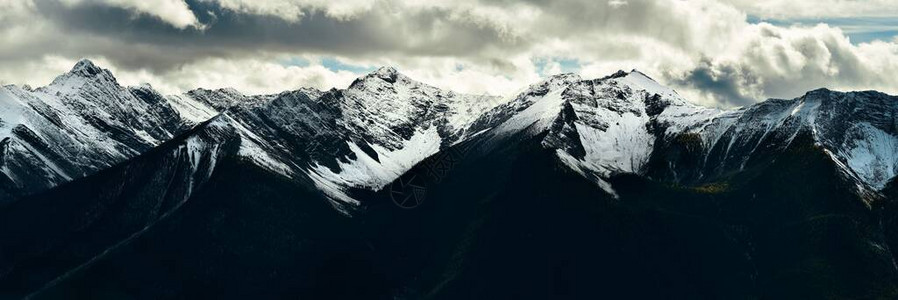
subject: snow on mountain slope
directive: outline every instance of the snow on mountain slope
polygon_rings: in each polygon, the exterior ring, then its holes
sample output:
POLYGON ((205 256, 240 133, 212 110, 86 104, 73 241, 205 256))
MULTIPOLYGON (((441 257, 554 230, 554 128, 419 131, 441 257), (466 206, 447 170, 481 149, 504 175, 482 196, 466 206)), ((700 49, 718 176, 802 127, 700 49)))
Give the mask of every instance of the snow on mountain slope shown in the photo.
MULTIPOLYGON (((583 153, 569 153, 581 162, 585 168, 596 171, 605 176, 617 173, 634 173, 639 171, 650 155, 655 138, 649 131, 648 124, 651 118, 646 111, 645 99, 649 96, 644 92, 635 91, 614 81, 594 80, 578 82, 572 85, 562 94, 567 101, 572 120, 565 122, 566 129, 576 132, 580 141, 571 141, 582 145, 583 153)), ((552 129, 551 133, 561 133, 552 129)), ((556 135, 550 135, 549 141, 556 135)))
POLYGON ((555 118, 563 103, 561 93, 571 84, 582 79, 576 74, 561 74, 550 77, 542 82, 531 85, 527 88, 517 93, 515 97, 488 111, 479 117, 472 126, 472 130, 487 130, 495 126, 499 126, 489 134, 501 137, 527 129, 532 133, 537 133, 547 128, 550 122, 555 118))
POLYGON ((867 122, 855 124, 847 131, 844 139, 838 149, 837 156, 862 179, 875 188, 881 189, 898 174, 898 137, 877 128, 867 122))
POLYGON ((71 71, 58 77, 50 85, 33 90, 15 86, 0 87, 0 171, 3 175, 0 186, 10 194, 29 194, 49 188, 72 179, 82 177, 127 159, 152 148, 184 131, 204 117, 203 110, 192 107, 179 107, 183 104, 164 97, 147 85, 127 88, 120 85, 109 71, 98 67, 86 59, 77 63, 71 71), (181 118, 190 111, 195 117, 181 118))
POLYGON ((345 211, 358 202, 347 195, 351 189, 378 190, 391 182, 419 162, 448 146, 463 140, 475 133, 468 129, 482 113, 500 104, 501 98, 460 94, 443 90, 412 80, 391 68, 381 68, 357 80, 345 90, 316 91, 305 89, 281 93, 262 103, 231 108, 224 114, 237 128, 241 128, 242 152, 245 158, 278 173, 309 176, 333 201, 336 207, 345 211), (265 153, 266 158, 260 159, 258 153, 265 153))
POLYGON ((817 144, 830 152, 841 165, 848 166, 846 171, 859 177, 863 184, 875 190, 882 189, 898 172, 895 158, 898 153, 898 146, 895 142, 898 132, 894 117, 898 116, 898 98, 875 92, 856 92, 844 93, 821 89, 792 100, 773 99, 728 113, 726 118, 715 119, 705 130, 692 130, 702 135, 707 144, 709 170, 740 169, 758 149, 767 143, 773 143, 785 148, 800 132, 810 132, 817 144))
POLYGON ((173 108, 179 115, 184 122, 192 124, 198 124, 211 119, 220 113, 221 111, 205 103, 198 101, 187 94, 182 95, 173 95, 167 96, 167 99, 173 108))
POLYGON ((329 180, 340 183, 345 186, 360 187, 375 190, 380 188, 391 182, 420 161, 438 152, 442 141, 435 128, 431 127, 425 130, 415 132, 410 139, 404 141, 404 144, 395 150, 391 150, 376 144, 370 146, 376 154, 376 160, 354 143, 348 144, 350 150, 357 159, 346 162, 338 161, 340 172, 336 174, 326 167, 316 164, 311 171, 329 180))
POLYGON ((390 150, 378 145, 371 146, 375 152, 377 159, 370 156, 356 144, 349 143, 350 150, 357 159, 346 162, 339 161, 339 172, 334 172, 329 168, 316 164, 307 173, 328 196, 346 203, 357 205, 358 201, 347 195, 344 188, 362 188, 372 190, 379 190, 399 177, 424 159, 437 153, 440 149, 441 140, 435 128, 432 127, 423 131, 418 131, 398 149, 390 150))
POLYGON ((232 88, 225 88, 213 90, 205 89, 200 88, 186 92, 182 97, 191 99, 196 102, 204 104, 220 112, 235 106, 257 106, 266 103, 277 95, 246 95, 232 88))
POLYGON ((603 179, 618 173, 638 173, 648 161, 658 132, 672 134, 682 128, 691 128, 703 125, 709 117, 717 115, 721 111, 698 107, 688 103, 671 90, 663 87, 641 73, 634 71, 629 73, 620 72, 608 77, 592 80, 583 80, 575 75, 558 75, 538 84, 533 85, 513 100, 484 115, 483 119, 498 121, 498 125, 485 122, 485 127, 496 126, 489 133, 496 139, 523 133, 529 136, 547 132, 542 144, 546 147, 556 149, 560 160, 574 170, 595 181, 607 191, 614 193, 603 179))
POLYGON ((343 113, 343 126, 357 132, 388 149, 396 149, 412 136, 417 128, 426 129, 432 126, 436 127, 441 138, 447 143, 453 143, 470 134, 467 129, 482 113, 501 103, 501 98, 487 96, 467 95, 444 90, 415 81, 391 68, 381 68, 357 80, 337 98, 337 105, 343 113))
POLYGON ((468 130, 481 113, 499 105, 502 100, 496 97, 468 95, 447 91, 412 80, 392 68, 381 68, 357 80, 347 89, 335 96, 332 103, 341 113, 342 118, 336 121, 336 126, 347 129, 348 135, 344 140, 348 143, 350 155, 356 158, 340 162, 338 170, 331 170, 317 165, 309 171, 342 186, 379 189, 388 184, 419 162, 434 154, 440 149, 463 140, 475 133, 468 130))
POLYGON ((846 172, 871 189, 880 189, 898 173, 898 121, 895 97, 873 92, 841 93, 821 89, 794 100, 769 100, 748 107, 727 111, 695 106, 639 71, 620 72, 601 79, 585 80, 574 74, 555 75, 508 98, 458 94, 414 81, 391 68, 382 68, 356 80, 347 89, 323 91, 303 89, 272 95, 246 96, 233 89, 195 90, 180 95, 162 96, 149 86, 121 87, 110 73, 85 60, 47 86, 34 90, 9 85, 0 89, 0 169, 3 189, 12 194, 27 194, 78 178, 138 155, 211 118, 207 127, 229 132, 241 141, 237 155, 263 168, 289 178, 307 177, 345 213, 360 203, 351 197, 355 189, 380 190, 418 163, 445 148, 482 134, 492 143, 505 143, 509 137, 531 137, 543 134, 542 146, 555 150, 560 161, 594 181, 610 193, 615 191, 603 180, 620 173, 647 174, 650 162, 664 156, 671 146, 684 141, 696 141, 700 165, 661 161, 661 180, 700 182, 741 170, 756 153, 787 145, 799 134, 806 131, 844 167, 846 172), (696 169, 695 176, 683 175, 686 168, 696 169))
MULTIPOLYGON (((604 179, 620 173, 644 174, 653 155, 662 155, 671 144, 689 140, 692 135, 698 138, 702 165, 678 165, 676 161, 667 163, 673 176, 666 180, 686 180, 675 175, 684 168, 699 168, 697 181, 708 180, 741 170, 760 147, 784 149, 802 131, 810 132, 819 145, 832 154, 837 163, 846 167, 846 172, 872 190, 882 189, 898 172, 897 122, 898 101, 893 97, 873 92, 842 93, 825 90, 814 91, 796 100, 769 100, 747 107, 728 111, 697 106, 685 101, 674 91, 659 84, 636 70, 628 73, 622 72, 600 79, 590 80, 551 78, 541 85, 552 86, 520 106, 519 112, 512 109, 499 113, 503 106, 485 114, 483 118, 501 120, 490 133, 500 137, 529 130, 529 135, 547 132, 543 145, 556 151, 560 161, 594 181, 610 193, 614 192, 604 179)), ((533 91, 525 91, 517 98, 527 98, 533 91)), ((519 102, 511 101, 505 107, 519 102)))

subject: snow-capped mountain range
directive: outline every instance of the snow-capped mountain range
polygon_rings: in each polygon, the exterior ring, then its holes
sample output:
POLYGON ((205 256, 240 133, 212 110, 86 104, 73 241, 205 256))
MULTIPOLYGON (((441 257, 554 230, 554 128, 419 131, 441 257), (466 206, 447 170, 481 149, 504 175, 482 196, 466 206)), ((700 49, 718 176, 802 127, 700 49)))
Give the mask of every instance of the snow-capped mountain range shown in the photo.
POLYGON ((876 92, 838 92, 820 89, 791 100, 770 99, 747 107, 728 110, 696 106, 637 70, 591 80, 570 73, 549 77, 507 97, 463 95, 417 82, 388 67, 357 79, 347 89, 317 90, 307 88, 270 95, 245 95, 233 89, 203 90, 163 96, 149 86, 121 87, 110 73, 85 60, 44 88, 7 86, 0 89, 0 198, 0 298, 46 299, 110 297, 168 299, 207 297, 396 299, 517 298, 713 298, 894 298, 898 293, 898 267, 893 250, 898 246, 898 168, 898 98, 876 92))
POLYGON ((71 71, 58 77, 50 85, 32 90, 28 87, 6 86, 0 89, 0 155, 3 189, 15 195, 37 192, 92 173, 135 156, 154 147, 191 127, 194 123, 180 117, 170 101, 148 86, 126 88, 119 85, 111 73, 85 60, 79 62, 71 71))
POLYGON ((218 138, 188 138, 185 148, 198 157, 222 151, 226 140, 237 144, 239 157, 291 180, 309 180, 342 211, 349 213, 361 204, 352 191, 382 189, 418 163, 446 148, 474 138, 502 144, 507 137, 540 137, 544 148, 554 149, 560 163, 590 179, 613 196, 615 188, 605 180, 617 174, 636 174, 663 181, 691 184, 709 183, 739 171, 758 153, 786 148, 799 134, 809 134, 863 191, 878 192, 898 174, 898 98, 875 92, 838 92, 820 89, 793 100, 773 99, 730 111, 696 106, 638 71, 620 72, 601 79, 584 79, 572 74, 556 75, 506 98, 460 94, 417 82, 391 68, 382 68, 353 82, 348 88, 325 91, 303 89, 272 95, 246 96, 233 89, 208 90, 198 89, 179 95, 163 96, 149 86, 121 87, 109 72, 83 59, 69 72, 42 88, 7 86, 0 88, 0 170, 3 174, 2 187, 8 199, 36 193, 104 169, 144 153, 179 135, 214 136, 218 138))
POLYGON ((638 71, 627 73, 621 72, 602 79, 584 80, 568 75, 557 76, 532 87, 523 95, 540 95, 505 105, 523 111, 497 126, 496 134, 523 129, 536 133, 548 131, 543 146, 555 149, 560 160, 573 169, 593 179, 610 193, 614 191, 602 179, 620 173, 638 174, 678 183, 708 182, 741 170, 760 147, 786 149, 796 136, 805 131, 841 166, 847 175, 856 179, 862 190, 881 190, 898 172, 898 145, 895 140, 898 135, 898 98, 872 91, 844 93, 821 89, 792 100, 771 99, 751 106, 730 110, 710 109, 689 103, 672 90, 661 85, 638 71), (694 148, 697 164, 686 164, 664 156, 671 144, 685 142, 694 148), (665 160, 662 164, 650 164, 653 158, 665 160))

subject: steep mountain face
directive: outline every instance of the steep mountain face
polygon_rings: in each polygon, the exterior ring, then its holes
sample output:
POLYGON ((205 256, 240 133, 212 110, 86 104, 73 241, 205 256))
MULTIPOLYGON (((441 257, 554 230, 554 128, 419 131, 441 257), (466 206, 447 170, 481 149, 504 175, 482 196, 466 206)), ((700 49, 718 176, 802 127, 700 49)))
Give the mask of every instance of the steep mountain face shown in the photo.
MULTIPOLYGON (((127 105, 178 117, 144 130, 156 143, 135 150, 119 164, 0 208, 0 297, 47 299, 66 297, 147 298, 484 298, 799 298, 893 298, 898 296, 898 269, 892 249, 896 244, 895 174, 898 98, 874 92, 842 93, 819 89, 795 100, 770 100, 732 111, 697 107, 637 70, 589 80, 570 74, 553 76, 506 99, 458 94, 416 82, 388 67, 362 77, 346 89, 323 91, 304 89, 265 96, 245 96, 233 90, 196 90, 180 95, 154 98, 150 88, 111 88, 127 92, 120 101, 154 100, 155 105, 127 105)), ((135 120, 127 126, 142 126, 155 121, 135 120)), ((108 120, 122 120, 128 111, 108 120)))
MULTIPOLYGON (((427 253, 397 259, 425 270, 404 285, 405 298, 563 298, 716 299, 871 298, 896 296, 898 280, 894 257, 879 218, 865 203, 869 198, 856 192, 854 182, 809 134, 799 134, 787 148, 757 156, 738 176, 730 178, 726 185, 678 185, 625 173, 602 178, 615 190, 616 199, 558 159, 557 149, 544 147, 548 132, 531 136, 525 131, 497 137, 482 136, 448 151, 465 154, 463 159, 435 177, 430 167, 444 164, 445 157, 435 156, 408 172, 406 180, 396 182, 379 196, 389 199, 392 192, 412 193, 404 184, 410 181, 421 191, 421 206, 406 213, 395 213, 384 230, 394 237, 374 247, 427 253)), ((373 204, 365 219, 389 209, 373 204)))
MULTIPOLYGON (((214 114, 224 111, 232 107, 239 106, 257 106, 265 103, 271 100, 276 95, 257 95, 247 96, 232 88, 225 88, 213 90, 199 88, 188 92, 183 95, 169 96, 182 101, 172 101, 178 103, 194 101, 204 105, 192 105, 201 110, 208 111, 207 108, 211 107, 214 114)), ((203 120, 208 120, 208 117, 203 120)))
POLYGON ((637 174, 663 181, 691 185, 706 184, 722 180, 745 169, 746 164, 762 153, 785 150, 800 133, 810 133, 815 144, 820 145, 852 180, 857 182, 859 191, 880 191, 896 175, 898 148, 895 120, 898 113, 898 98, 875 92, 844 93, 818 89, 794 100, 774 99, 736 110, 726 111, 695 106, 641 73, 635 71, 593 80, 580 80, 566 76, 557 77, 535 86, 521 96, 526 101, 513 101, 483 116, 501 121, 490 134, 499 135, 527 131, 532 135, 548 132, 543 142, 545 147, 557 150, 558 158, 572 169, 594 180, 608 192, 614 194, 613 188, 603 179, 620 174, 637 174))
POLYGON ((12 297, 27 295, 39 300, 66 297, 167 298, 210 296, 221 298, 439 298, 444 299, 506 297, 527 298, 750 298, 893 297, 898 291, 898 277, 883 229, 838 165, 806 134, 798 135, 786 150, 763 157, 769 164, 748 164, 743 174, 726 187, 673 185, 623 173, 604 178, 616 191, 616 199, 558 159, 557 150, 545 146, 549 132, 521 131, 499 135, 481 134, 442 150, 462 157, 438 174, 432 167, 446 165, 448 156, 437 154, 422 161, 380 192, 361 197, 365 209, 348 218, 336 211, 311 179, 300 175, 290 180, 240 155, 244 138, 221 117, 127 164, 84 179, 4 210, 0 246, 5 251, 0 289, 12 297), (424 190, 421 206, 407 210, 394 204, 396 192, 409 193, 402 181, 424 190), (22 218, 56 206, 50 222, 22 218), (161 172, 140 166, 181 166, 161 172), (190 186, 184 178, 199 178, 190 186))
POLYGON ((93 173, 138 155, 185 131, 196 124, 207 120, 216 114, 214 110, 186 97, 164 97, 147 85, 135 87, 121 87, 109 71, 98 67, 88 60, 81 60, 71 71, 56 78, 50 85, 33 90, 27 87, 7 86, 0 88, 0 176, 1 202, 7 202, 9 197, 32 194, 93 173))
POLYGON ((307 177, 288 178, 241 155, 246 141, 227 116, 221 116, 128 162, 3 208, 0 236, 0 298, 52 299, 57 298, 173 298, 194 297, 235 298, 259 297, 266 298, 297 297, 305 298, 342 297, 388 298, 386 287, 396 287, 375 273, 381 266, 372 266, 367 270, 356 267, 376 262, 370 244, 358 236, 366 227, 334 209, 330 202, 307 177), (112 276, 122 269, 106 265, 124 259, 122 266, 134 271, 112 276), (352 288, 337 288, 347 282, 352 282, 352 288), (110 280, 94 280, 100 275, 110 280), (42 218, 29 218, 39 213, 42 218), (346 258, 360 264, 347 263, 346 258))
POLYGON ((391 68, 382 68, 355 81, 345 90, 332 90, 323 92, 304 90, 281 93, 266 103, 254 106, 235 107, 226 113, 226 119, 240 129, 244 143, 241 149, 241 155, 268 169, 290 177, 300 174, 312 178, 317 186, 329 196, 339 210, 350 211, 361 203, 351 195, 354 190, 379 190, 419 162, 446 147, 476 134, 471 129, 480 112, 488 110, 500 103, 501 99, 495 97, 467 95, 446 91, 414 81, 391 68))
POLYGON ((3 265, 0 269, 0 298, 19 298, 64 280, 116 249, 139 239, 158 223, 167 222, 209 184, 220 165, 236 156, 240 138, 232 128, 212 120, 123 164, 117 165, 43 193, 12 203, 2 210, 4 229, 0 235, 3 265), (48 265, 47 257, 57 257, 48 265))
POLYGON ((2 95, 6 112, 2 120, 5 131, 3 146, 4 201, 44 190, 107 168, 146 151, 198 124, 225 113, 217 122, 229 123, 243 136, 242 156, 288 177, 301 173, 313 176, 321 189, 326 190, 339 208, 348 210, 360 203, 347 194, 353 189, 379 189, 428 156, 473 134, 469 129, 480 113, 498 105, 502 99, 488 96, 465 95, 443 90, 414 81, 391 68, 382 68, 358 80, 345 90, 318 91, 313 89, 302 89, 274 95, 246 96, 233 89, 193 90, 181 95, 163 96, 148 86, 126 88, 119 85, 110 72, 84 60, 48 86, 33 91, 14 86, 3 87, 2 95))
POLYGON ((488 133, 498 139, 523 132, 527 137, 546 133, 543 143, 546 148, 555 149, 560 160, 576 171, 593 180, 609 193, 614 194, 613 190, 603 178, 625 173, 641 174, 649 162, 655 148, 656 141, 666 139, 683 131, 701 126, 725 112, 692 105, 681 98, 673 91, 663 87, 641 73, 635 71, 630 73, 620 72, 608 77, 592 80, 582 80, 578 77, 570 75, 555 76, 543 83, 532 86, 514 101, 484 115, 491 120, 496 120, 496 129, 488 133))
POLYGON ((391 68, 382 68, 354 82, 346 91, 322 96, 326 101, 332 95, 332 106, 342 117, 334 122, 348 134, 341 139, 349 149, 337 152, 335 168, 331 158, 315 159, 313 168, 309 172, 321 189, 330 191, 330 195, 340 200, 353 202, 345 193, 346 188, 380 189, 397 178, 417 163, 444 148, 476 134, 468 129, 478 116, 479 112, 486 111, 499 104, 503 100, 493 97, 466 95, 445 91, 413 81, 391 68), (348 154, 344 160, 342 153, 348 154))
MULTIPOLYGON (((891 114, 898 100, 878 93, 842 93, 818 90, 796 100, 773 100, 733 112, 694 107, 636 71, 588 81, 562 76, 533 86, 515 100, 488 113, 487 117, 499 121, 493 129, 427 159, 378 194, 382 200, 411 197, 421 206, 406 214, 390 214, 391 221, 364 221, 383 226, 393 236, 376 247, 426 252, 425 256, 410 255, 399 260, 419 267, 417 277, 403 285, 404 298, 552 298, 727 298, 890 298, 898 295, 898 271, 893 250, 895 230, 882 223, 894 224, 893 188, 880 189, 857 172, 890 164, 879 162, 855 169, 839 153, 855 153, 855 145, 883 145, 885 149, 861 151, 882 158, 898 149, 885 142, 891 114), (841 135, 831 133, 875 123, 884 134, 841 135), (714 154, 710 148, 733 145, 727 155, 714 154), (859 105, 878 112, 857 113, 859 105), (803 110, 819 99, 818 108, 803 110), (875 207, 888 206, 884 213, 875 207)), ((362 218, 375 218, 386 209, 373 202, 362 218)))
POLYGON ((705 128, 684 131, 680 135, 694 135, 704 161, 698 165, 672 166, 668 169, 670 173, 676 173, 676 168, 701 170, 692 180, 708 180, 742 169, 754 156, 757 151, 771 151, 765 148, 785 149, 800 133, 810 133, 815 143, 823 147, 850 177, 856 178, 861 189, 880 190, 896 175, 898 148, 895 120, 898 115, 898 98, 875 92, 859 92, 843 93, 820 89, 793 100, 770 100, 722 115, 709 122, 705 128))

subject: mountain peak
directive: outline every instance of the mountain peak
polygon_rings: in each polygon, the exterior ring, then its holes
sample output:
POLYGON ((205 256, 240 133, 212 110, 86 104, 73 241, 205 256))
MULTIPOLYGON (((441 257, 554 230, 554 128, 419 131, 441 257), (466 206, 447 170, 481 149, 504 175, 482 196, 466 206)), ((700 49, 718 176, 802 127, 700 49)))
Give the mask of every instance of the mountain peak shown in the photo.
POLYGON ((102 78, 117 84, 117 82, 115 78, 111 72, 96 65, 95 63, 88 59, 82 59, 77 62, 69 72, 59 77, 69 77, 76 76, 74 77, 93 78, 102 78))
POLYGON ((656 81, 644 73, 636 69, 632 69, 632 70, 628 72, 623 70, 619 70, 616 72, 601 79, 609 79, 630 78, 639 77, 637 78, 647 79, 650 81, 656 81))
POLYGON ((400 76, 402 75, 396 68, 392 67, 388 67, 384 66, 379 68, 373 72, 366 77, 371 77, 378 78, 390 83, 395 83, 400 76))
POLYGON ((687 102, 683 99, 672 89, 663 85, 639 70, 634 69, 629 72, 623 71, 622 70, 604 78, 601 80, 613 80, 628 86, 633 89, 638 90, 643 90, 651 95, 652 94, 656 94, 680 104, 686 104, 687 102))
POLYGON ((610 75, 605 77, 604 79, 608 79, 621 78, 628 76, 630 73, 627 72, 622 70, 618 70, 618 71, 610 75))
POLYGON ((637 69, 633 69, 628 73, 626 74, 631 75, 632 75, 645 77, 654 81, 654 79, 653 79, 644 73, 640 71, 637 69))
POLYGON ((535 87, 548 88, 553 89, 561 86, 570 84, 574 82, 582 80, 582 79, 578 74, 572 73, 562 73, 547 77, 542 81, 533 85, 531 85, 531 89, 535 87))
POLYGON ((834 91, 831 90, 827 88, 820 88, 806 92, 806 96, 811 95, 824 95, 833 93, 834 91))
POLYGON ((387 66, 382 66, 370 74, 375 75, 394 75, 399 74, 398 70, 396 68, 387 66))
POLYGON ((376 85, 382 85, 381 81, 391 85, 397 83, 398 81, 415 82, 399 72, 396 68, 384 66, 357 79, 350 85, 350 88, 357 87, 361 85, 371 84, 376 85))
POLYGON ((87 59, 80 59, 74 66, 69 73, 86 75, 87 76, 92 76, 100 74, 107 70, 101 68, 94 64, 91 60, 87 59))
POLYGON ((109 70, 101 68, 88 59, 80 59, 73 67, 70 71, 55 78, 54 81, 49 85, 58 89, 69 90, 79 87, 86 82, 101 82, 105 84, 111 84, 112 86, 119 87, 117 80, 109 70))
POLYGON ((568 73, 561 73, 553 75, 547 77, 547 80, 553 80, 566 79, 575 78, 579 79, 580 77, 578 74, 570 72, 566 72, 568 73))

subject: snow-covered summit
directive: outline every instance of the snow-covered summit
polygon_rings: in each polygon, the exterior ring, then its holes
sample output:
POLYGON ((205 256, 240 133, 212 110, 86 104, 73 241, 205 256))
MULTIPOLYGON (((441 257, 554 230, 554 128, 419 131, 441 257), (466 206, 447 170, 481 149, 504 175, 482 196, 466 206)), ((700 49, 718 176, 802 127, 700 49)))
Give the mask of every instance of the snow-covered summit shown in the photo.
POLYGON ((91 60, 87 59, 80 59, 68 73, 69 74, 76 74, 89 77, 101 75, 111 75, 111 72, 105 69, 101 68, 94 64, 91 60))
POLYGON ((358 79, 345 90, 320 91, 304 89, 282 93, 261 105, 227 112, 240 126, 258 137, 252 146, 270 153, 277 162, 259 162, 260 164, 290 166, 293 173, 305 173, 341 207, 356 202, 347 195, 349 188, 376 189, 381 188, 427 157, 474 134, 470 129, 473 122, 484 112, 500 104, 501 98, 486 96, 468 95, 445 90, 413 80, 392 68, 381 68, 358 79))
POLYGON ((395 82, 397 78, 401 76, 407 78, 402 74, 394 67, 381 67, 371 73, 367 77, 376 77, 382 80, 389 82, 395 82))
POLYGON ((419 83, 406 76, 393 67, 381 67, 358 78, 351 83, 349 89, 358 88, 365 85, 378 86, 383 86, 378 82, 384 82, 388 84, 394 84, 401 80, 400 84, 419 84, 419 83))
POLYGON ((490 120, 485 127, 496 127, 491 132, 499 137, 525 133, 531 136, 546 132, 542 145, 556 150, 560 161, 594 181, 613 194, 613 189, 604 180, 610 176, 623 173, 660 176, 665 180, 692 182, 710 180, 742 169, 759 147, 785 147, 802 131, 809 132, 820 145, 862 185, 874 190, 881 189, 898 174, 898 120, 898 101, 893 97, 874 92, 841 93, 823 89, 812 91, 795 100, 770 100, 736 110, 724 110, 702 107, 688 102, 673 90, 662 85, 641 72, 635 70, 630 72, 621 71, 603 78, 588 80, 565 76, 550 78, 523 91, 507 103, 483 115, 482 119, 490 120), (698 166, 671 161, 659 167, 664 155, 679 143, 695 140, 700 157, 692 159, 702 163, 698 166), (696 169, 687 172, 684 168, 696 169))
POLYGON ((92 173, 135 156, 152 148, 186 130, 192 123, 183 119, 174 102, 147 86, 126 88, 119 85, 112 73, 97 66, 89 60, 81 60, 68 72, 59 76, 49 85, 35 89, 7 86, 0 88, 0 170, 3 178, 1 188, 7 194, 17 195, 33 193, 92 173))
MULTIPOLYGON (((345 113, 350 125, 361 131, 366 131, 377 138, 397 134, 405 139, 410 138, 412 126, 423 130, 435 125, 442 136, 453 142, 466 134, 467 127, 482 113, 499 104, 502 98, 486 96, 461 94, 439 88, 416 81, 390 67, 383 67, 355 81, 350 87, 343 91, 340 103, 341 109, 345 113), (381 125, 383 127, 373 127, 369 124, 381 125)), ((390 143, 383 145, 392 148, 390 143)))
POLYGON ((625 76, 617 79, 618 82, 627 85, 633 89, 646 91, 649 94, 656 94, 661 96, 662 98, 671 100, 684 105, 690 103, 685 100, 671 88, 662 85, 647 75, 635 69, 634 69, 625 76))
POLYGON ((121 88, 116 79, 109 70, 98 67, 91 61, 87 59, 82 59, 76 63, 71 70, 57 77, 47 86, 37 89, 41 89, 64 94, 77 92, 86 85, 89 87, 114 88, 121 88))

